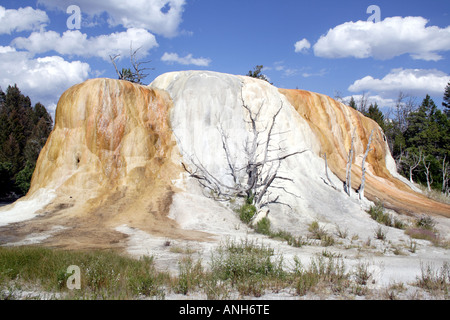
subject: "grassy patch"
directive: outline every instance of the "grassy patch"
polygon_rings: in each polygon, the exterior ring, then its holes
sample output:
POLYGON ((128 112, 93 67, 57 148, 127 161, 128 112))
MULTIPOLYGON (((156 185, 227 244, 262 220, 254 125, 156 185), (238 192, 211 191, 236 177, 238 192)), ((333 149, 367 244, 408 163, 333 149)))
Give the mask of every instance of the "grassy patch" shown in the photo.
POLYGON ((393 227, 399 229, 404 229, 406 228, 406 224, 399 219, 398 219, 387 213, 386 213, 382 202, 377 202, 375 206, 371 206, 368 212, 372 219, 376 221, 381 224, 385 225, 389 227, 393 227))
POLYGON ((324 290, 323 287, 331 287, 332 292, 341 292, 350 286, 349 278, 350 280, 350 274, 346 272, 343 261, 340 257, 328 256, 326 257, 322 255, 311 259, 309 266, 305 266, 297 259, 295 259, 294 282, 297 294, 302 296, 311 291, 324 290))
POLYGON ((409 235, 413 239, 417 239, 426 240, 430 241, 433 245, 448 248, 450 243, 442 240, 438 232, 435 227, 436 223, 430 216, 424 215, 418 218, 417 218, 415 223, 413 227, 410 227, 405 230, 405 234, 409 235))
POLYGON ((325 229, 321 228, 318 222, 314 220, 310 225, 308 229, 311 235, 311 238, 314 239, 320 240, 322 246, 330 246, 334 244, 335 242, 334 237, 326 232, 325 229))
POLYGON ((247 224, 251 223, 250 222, 257 212, 256 208, 253 204, 253 198, 248 198, 242 206, 237 210, 241 221, 247 224))
POLYGON ((31 284, 43 290, 63 292, 72 297, 95 299, 109 298, 114 299, 125 299, 143 294, 150 296, 157 296, 161 294, 161 287, 167 275, 156 271, 154 267, 153 257, 145 257, 139 260, 122 256, 112 252, 88 252, 55 250, 36 247, 26 247, 10 248, 0 247, 0 287, 8 287, 12 281, 17 285, 24 284, 31 284), (66 285, 68 277, 67 268, 72 265, 77 265, 80 269, 81 290, 70 291, 66 285))
POLYGON ((450 279, 450 265, 446 261, 440 269, 436 269, 432 264, 425 265, 421 264, 421 276, 417 278, 415 285, 426 290, 435 295, 442 293, 445 298, 449 299, 450 279))

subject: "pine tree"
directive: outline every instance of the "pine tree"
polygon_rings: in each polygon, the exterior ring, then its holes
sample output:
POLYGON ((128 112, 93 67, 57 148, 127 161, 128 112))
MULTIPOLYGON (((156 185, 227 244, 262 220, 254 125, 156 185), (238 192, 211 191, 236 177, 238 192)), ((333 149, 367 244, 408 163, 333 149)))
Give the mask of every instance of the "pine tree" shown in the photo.
POLYGON ((270 82, 264 74, 262 73, 263 65, 257 65, 252 72, 251 70, 250 70, 247 75, 247 76, 259 79, 266 81, 270 83, 270 82))
POLYGON ((449 116, 450 118, 450 80, 445 89, 442 105, 444 106, 444 111, 448 118, 449 116))
POLYGON ((38 103, 32 109, 30 98, 23 95, 17 85, 9 87, 5 95, 0 89, 0 198, 8 198, 13 194, 22 195, 27 192, 37 158, 49 135, 52 129, 53 121, 45 108, 42 104, 38 103))
POLYGON ((367 113, 366 116, 372 119, 377 122, 380 127, 381 127, 384 132, 386 128, 385 125, 384 115, 378 107, 377 103, 370 105, 367 113))
POLYGON ((406 149, 409 154, 417 154, 419 149, 423 151, 423 160, 421 166, 422 169, 417 178, 418 182, 429 184, 435 188, 442 188, 442 180, 440 177, 442 173, 443 159, 450 156, 449 151, 450 137, 449 139, 450 127, 450 120, 437 107, 428 94, 416 112, 411 112, 408 118, 408 127, 405 133, 406 145, 406 149))
POLYGON ((357 110, 357 105, 353 97, 354 96, 352 96, 349 103, 349 106, 356 110, 357 110))

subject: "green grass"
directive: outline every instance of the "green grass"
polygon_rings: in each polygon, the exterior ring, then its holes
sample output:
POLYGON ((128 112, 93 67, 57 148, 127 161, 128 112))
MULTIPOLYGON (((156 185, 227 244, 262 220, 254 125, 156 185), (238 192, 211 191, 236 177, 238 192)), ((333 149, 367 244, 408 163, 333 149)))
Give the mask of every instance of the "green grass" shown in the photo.
POLYGON ((384 206, 383 206, 382 202, 377 202, 375 206, 371 206, 368 212, 372 219, 376 221, 381 224, 385 225, 389 227, 393 227, 399 229, 405 229, 406 227, 405 223, 398 219, 385 212, 384 206))
POLYGON ((141 295, 156 296, 161 294, 161 287, 168 275, 156 271, 152 257, 144 257, 138 260, 119 255, 113 252, 93 251, 89 252, 56 250, 37 247, 19 247, 15 248, 0 247, 0 287, 7 287, 13 281, 16 285, 27 284, 32 284, 46 291, 57 292, 63 292, 70 296, 81 298, 101 299, 105 297, 116 299, 125 299, 141 295), (69 276, 66 269, 71 265, 79 266, 81 273, 81 290, 71 290, 67 289, 66 282, 69 276))
MULTIPOLYGON (((0 299, 17 299, 22 297, 14 295, 14 290, 19 291, 23 288, 31 288, 38 292, 58 293, 57 299, 139 299, 144 298, 163 299, 169 294, 173 293, 185 295, 198 293, 206 295, 207 299, 221 299, 253 297, 259 297, 269 292, 278 292, 284 289, 300 296, 310 293, 322 296, 338 295, 344 297, 354 297, 354 295, 370 295, 368 284, 372 276, 367 263, 361 263, 351 270, 347 270, 342 256, 326 250, 311 259, 308 265, 302 264, 298 258, 294 258, 294 265, 285 263, 282 256, 269 246, 258 242, 246 239, 238 241, 228 241, 218 246, 212 253, 208 268, 203 265, 201 260, 194 260, 191 254, 183 255, 178 264, 178 275, 171 275, 166 272, 156 270, 154 258, 150 257, 133 259, 114 252, 98 251, 67 251, 34 247, 0 247, 0 299), (69 265, 76 265, 80 267, 81 275, 81 290, 69 290, 66 286, 68 275, 66 271, 69 265)), ((422 274, 413 285, 430 292, 438 297, 444 295, 447 299, 450 279, 450 264, 445 264, 442 268, 436 271, 429 266, 422 268, 422 274)))
POLYGON ((436 223, 432 217, 424 215, 417 218, 415 222, 414 226, 409 227, 405 230, 405 234, 409 235, 413 239, 417 239, 426 240, 430 241, 433 245, 441 247, 448 248, 450 244, 442 239, 439 234, 435 227, 436 223))
POLYGON ((321 240, 321 245, 324 246, 329 246, 334 245, 335 241, 332 235, 328 234, 325 229, 321 228, 318 222, 319 221, 313 221, 309 226, 308 231, 310 232, 311 236, 312 239, 321 240))
POLYGON ((442 293, 447 300, 449 298, 450 280, 450 263, 445 262, 441 268, 437 269, 431 264, 421 265, 421 276, 417 278, 416 285, 432 293, 442 293))

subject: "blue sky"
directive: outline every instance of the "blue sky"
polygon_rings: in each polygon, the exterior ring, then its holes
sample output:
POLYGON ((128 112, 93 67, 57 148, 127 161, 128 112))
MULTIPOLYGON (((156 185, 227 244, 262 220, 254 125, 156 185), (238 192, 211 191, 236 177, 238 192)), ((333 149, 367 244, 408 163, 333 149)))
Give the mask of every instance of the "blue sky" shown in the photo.
POLYGON ((24 94, 29 95, 33 103, 40 101, 53 113, 60 95, 71 86, 90 78, 101 77, 117 78, 109 55, 120 54, 122 59, 117 62, 119 67, 129 67, 130 43, 135 48, 141 47, 139 60, 152 60, 147 66, 153 68, 145 83, 166 72, 192 69, 209 70, 234 74, 245 74, 257 65, 264 65, 264 73, 276 87, 310 90, 334 97, 338 95, 347 100, 352 96, 359 98, 362 94, 386 109, 393 106, 400 92, 416 98, 419 104, 428 92, 440 106, 445 86, 450 80, 450 4, 449 0, 409 1, 360 0, 356 1, 242 0, 117 0, 103 1, 81 0, 1 0, 0 8, 0 85, 4 91, 9 84, 17 83, 24 94), (73 12, 66 9, 72 5, 78 6, 81 14, 80 26, 69 30, 73 12), (373 11, 367 12, 370 5, 378 6, 373 11), (380 19, 373 19, 372 15, 379 12, 380 19))

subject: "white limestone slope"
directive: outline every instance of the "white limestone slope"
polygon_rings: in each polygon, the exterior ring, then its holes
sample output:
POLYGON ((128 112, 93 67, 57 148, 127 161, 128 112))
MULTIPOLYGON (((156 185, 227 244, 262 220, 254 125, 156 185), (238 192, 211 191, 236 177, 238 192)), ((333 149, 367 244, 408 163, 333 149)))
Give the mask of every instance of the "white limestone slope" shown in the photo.
MULTIPOLYGON (((171 124, 186 165, 193 156, 210 172, 224 181, 231 179, 227 173, 228 165, 222 145, 221 135, 218 129, 221 125, 228 136, 231 152, 238 165, 245 162, 243 146, 247 138, 251 138, 251 129, 248 123, 247 112, 242 106, 242 99, 255 113, 263 103, 259 126, 266 128, 282 103, 282 111, 278 116, 273 132, 280 133, 272 136, 274 148, 281 146, 286 154, 304 150, 309 151, 288 158, 282 162, 279 172, 282 176, 292 178, 293 182, 279 180, 275 186, 284 187, 288 192, 278 189, 272 189, 273 196, 280 195, 280 200, 290 206, 280 205, 271 205, 269 217, 274 228, 288 231, 294 234, 304 234, 310 222, 317 220, 323 221, 325 227, 334 228, 335 224, 351 226, 354 233, 364 234, 373 227, 373 222, 363 210, 368 205, 367 201, 360 202, 355 199, 350 199, 340 190, 336 190, 325 184, 324 160, 319 157, 320 143, 310 127, 277 88, 264 81, 247 77, 204 71, 188 71, 164 74, 155 79, 150 86, 167 91, 173 100, 173 108, 171 112, 171 124)), ((202 192, 194 186, 195 182, 186 177, 178 183, 185 186, 185 193, 176 193, 171 213, 181 225, 194 229, 196 225, 195 220, 202 225, 202 231, 215 231, 214 222, 206 226, 200 222, 205 218, 197 215, 195 205, 190 204, 191 209, 187 210, 186 206, 176 206, 178 202, 185 203, 188 198, 193 197, 186 194, 202 192)), ((330 172, 328 172, 337 187, 341 188, 342 182, 330 172)))

